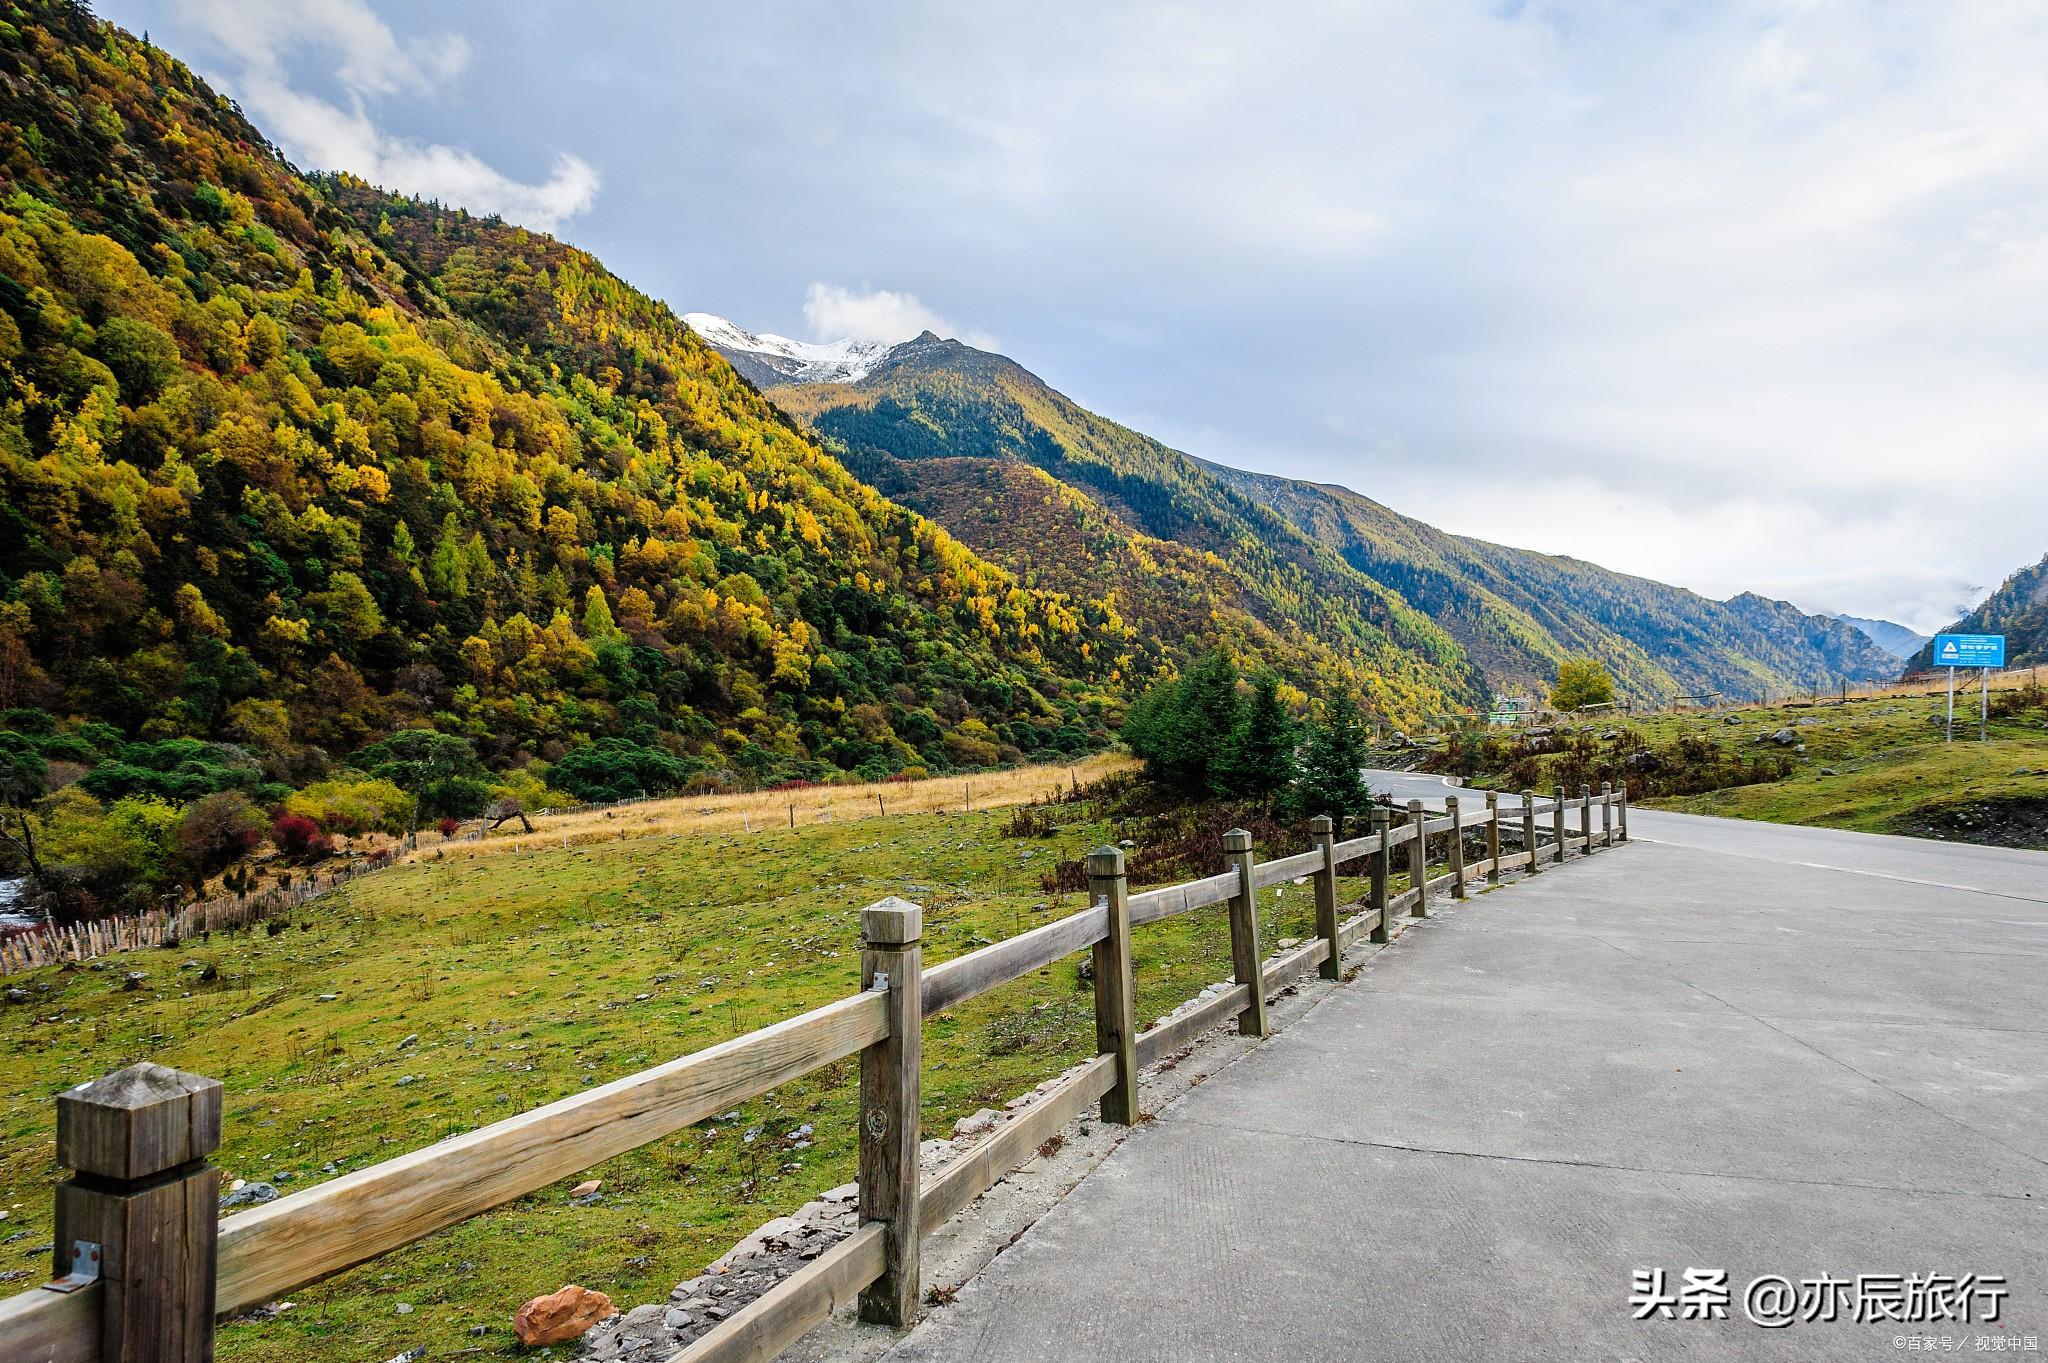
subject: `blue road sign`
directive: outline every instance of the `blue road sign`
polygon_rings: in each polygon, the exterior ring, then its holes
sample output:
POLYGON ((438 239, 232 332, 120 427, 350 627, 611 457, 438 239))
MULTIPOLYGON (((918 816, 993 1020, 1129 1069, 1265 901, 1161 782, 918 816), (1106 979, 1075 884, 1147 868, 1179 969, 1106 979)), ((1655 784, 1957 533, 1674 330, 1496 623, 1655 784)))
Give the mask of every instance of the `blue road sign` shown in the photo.
POLYGON ((1933 641, 1932 664, 1938 667, 2002 668, 2005 664, 2005 635, 1938 634, 1933 641))

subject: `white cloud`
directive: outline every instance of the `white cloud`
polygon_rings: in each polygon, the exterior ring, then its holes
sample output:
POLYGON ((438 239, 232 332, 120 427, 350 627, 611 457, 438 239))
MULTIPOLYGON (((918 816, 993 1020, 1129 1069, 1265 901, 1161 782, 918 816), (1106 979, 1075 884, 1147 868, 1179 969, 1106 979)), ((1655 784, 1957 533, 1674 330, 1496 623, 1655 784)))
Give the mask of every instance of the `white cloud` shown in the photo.
POLYGON ((368 107, 379 95, 429 96, 462 74, 472 58, 468 41, 456 33, 402 39, 361 0, 305 0, 290 6, 267 0, 179 0, 179 14, 236 66, 220 78, 258 124, 295 161, 313 168, 348 171, 394 191, 442 201, 553 233, 595 204, 601 177, 592 165, 571 153, 558 154, 545 181, 527 182, 502 172, 468 150, 391 133, 380 126, 368 107), (346 98, 346 108, 299 88, 286 69, 294 57, 330 63, 346 98))
POLYGON ((362 0, 297 0, 289 5, 272 0, 179 0, 179 13, 249 71, 281 77, 284 58, 299 50, 336 60, 336 76, 351 90, 376 93, 421 92, 461 74, 471 57, 468 41, 459 34, 442 34, 403 42, 362 0))
POLYGON ((809 286, 803 309, 805 320, 814 338, 823 342, 845 339, 892 344, 913 338, 926 330, 945 338, 955 338, 982 349, 996 349, 994 337, 974 329, 962 330, 922 303, 913 293, 867 288, 856 290, 815 281, 809 286))

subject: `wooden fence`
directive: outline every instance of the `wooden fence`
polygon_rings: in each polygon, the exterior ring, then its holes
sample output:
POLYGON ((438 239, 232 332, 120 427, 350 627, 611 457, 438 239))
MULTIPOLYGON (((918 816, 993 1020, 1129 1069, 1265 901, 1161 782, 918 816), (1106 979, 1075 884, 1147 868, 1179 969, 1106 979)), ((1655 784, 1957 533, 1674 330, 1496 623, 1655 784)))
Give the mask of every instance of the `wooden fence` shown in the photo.
POLYGON ((1121 850, 1103 847, 1088 857, 1088 908, 924 970, 921 907, 891 898, 862 911, 861 991, 754 1032, 219 1220, 219 1172, 206 1161, 220 1141, 223 1091, 219 1082, 144 1062, 57 1097, 58 1162, 76 1173, 57 1190, 54 1282, 0 1301, 0 1358, 10 1363, 202 1363, 212 1357, 215 1319, 259 1305, 668 1135, 835 1061, 859 1054, 859 1226, 851 1235, 668 1359, 668 1363, 724 1363, 772 1358, 850 1299, 868 1320, 904 1326, 918 1304, 921 1227, 942 1224, 1094 1103, 1107 1123, 1139 1121, 1138 1072, 1232 1017, 1243 1035, 1267 1035, 1266 996, 1309 969, 1337 980, 1343 950, 1361 938, 1386 943, 1442 891, 1463 899, 1471 881, 1563 862, 1627 840, 1627 792, 1603 787, 1545 801, 1447 798, 1444 810, 1376 808, 1366 835, 1338 842, 1327 819, 1312 821, 1312 848, 1256 863, 1248 832, 1225 834, 1223 872, 1194 882, 1130 893, 1121 850), (1092 953, 1097 1055, 927 1181, 918 1165, 921 1020, 1085 949, 1092 953), (1135 1027, 1130 934, 1143 925, 1215 904, 1228 906, 1236 986, 1141 1033, 1135 1027), (1315 939, 1271 958, 1263 954, 1255 909, 1258 890, 1309 876, 1315 881, 1315 939), (1369 889, 1361 902, 1338 905, 1339 869, 1363 861, 1369 889), (1519 850, 1503 854, 1502 828, 1514 829, 1519 850))
POLYGON ((174 909, 161 909, 62 926, 51 925, 31 927, 0 940, 0 977, 38 967, 69 961, 83 961, 114 952, 173 945, 205 933, 243 928, 300 906, 367 873, 389 866, 390 858, 373 856, 350 862, 333 871, 309 875, 290 884, 250 893, 224 896, 174 909))

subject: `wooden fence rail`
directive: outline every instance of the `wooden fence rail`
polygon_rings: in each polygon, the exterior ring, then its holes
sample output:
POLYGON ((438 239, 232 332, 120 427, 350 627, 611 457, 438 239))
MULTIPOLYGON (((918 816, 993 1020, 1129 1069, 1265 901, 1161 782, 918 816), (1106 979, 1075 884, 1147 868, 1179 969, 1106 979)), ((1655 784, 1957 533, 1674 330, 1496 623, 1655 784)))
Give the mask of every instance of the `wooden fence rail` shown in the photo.
POLYGON ((1471 882, 1627 841, 1627 792, 1604 787, 1540 801, 1525 790, 1514 803, 1375 810, 1370 834, 1340 842, 1326 818, 1314 821, 1312 849, 1258 864, 1241 829, 1224 836, 1225 872, 1189 883, 1130 894, 1122 852, 1104 847, 1088 857, 1091 905, 1079 912, 925 970, 921 967, 922 908, 890 899, 863 910, 860 992, 744 1035, 218 1221, 218 1172, 206 1160, 220 1141, 221 1085, 146 1061, 59 1096, 58 1160, 76 1174, 59 1189, 54 1282, 0 1301, 0 1361, 26 1363, 204 1363, 212 1358, 215 1318, 255 1306, 537 1190, 848 1056, 860 1056, 860 1225, 853 1234, 673 1356, 667 1363, 725 1363, 772 1358, 840 1305, 857 1299, 864 1318, 902 1326, 916 1309, 921 1233, 959 1211, 1092 1105, 1111 1124, 1139 1121, 1138 1071, 1233 1017, 1247 1035, 1266 1035, 1265 998, 1310 969, 1336 979, 1343 951, 1362 937, 1385 943, 1442 888, 1461 898, 1471 882), (921 1181, 919 1155, 920 1021, 1084 949, 1093 952, 1098 1054, 933 1177, 921 1181), (1131 928, 1217 904, 1230 906, 1234 984, 1140 1033, 1133 1018, 1131 928), (1258 949, 1257 891, 1308 877, 1316 882, 1315 938, 1270 958, 1258 949), (1337 880, 1360 861, 1368 883, 1363 900, 1340 905, 1337 880), (1394 894, 1395 850, 1406 847, 1406 889, 1394 894), (1502 851, 1502 827, 1516 829, 1518 849, 1502 851))

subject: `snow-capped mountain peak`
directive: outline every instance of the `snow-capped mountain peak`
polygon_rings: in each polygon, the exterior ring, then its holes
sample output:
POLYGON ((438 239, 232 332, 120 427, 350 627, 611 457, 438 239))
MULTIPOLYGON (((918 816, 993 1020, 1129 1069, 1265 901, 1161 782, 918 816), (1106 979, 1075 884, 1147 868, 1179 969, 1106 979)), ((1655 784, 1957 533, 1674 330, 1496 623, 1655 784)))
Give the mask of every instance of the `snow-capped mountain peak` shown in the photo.
POLYGON ((856 383, 873 370, 895 348, 891 343, 848 339, 825 343, 805 342, 769 333, 751 333, 724 318, 709 313, 691 312, 683 314, 683 321, 705 342, 727 356, 747 377, 757 383, 856 383))

